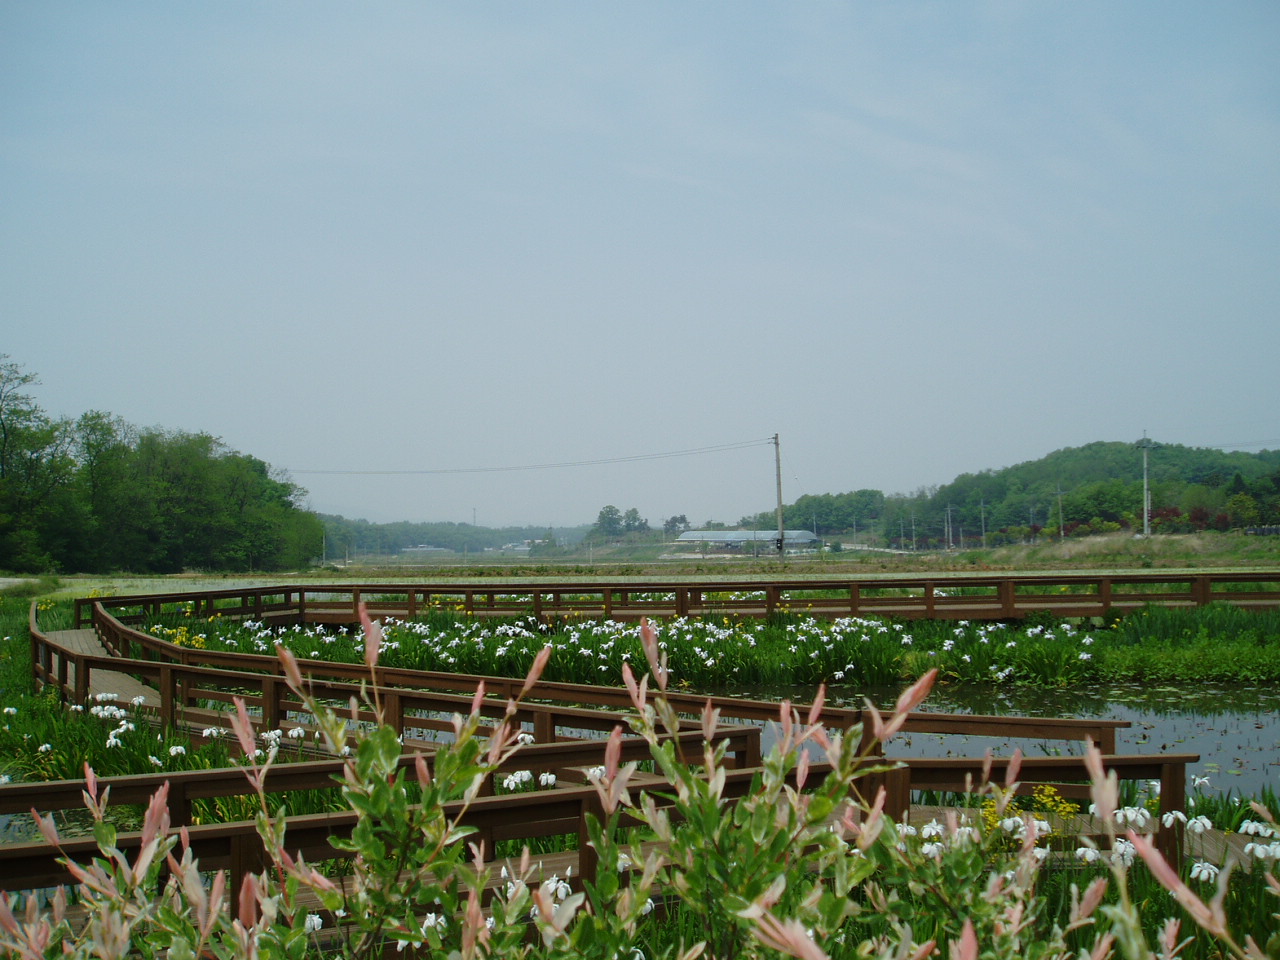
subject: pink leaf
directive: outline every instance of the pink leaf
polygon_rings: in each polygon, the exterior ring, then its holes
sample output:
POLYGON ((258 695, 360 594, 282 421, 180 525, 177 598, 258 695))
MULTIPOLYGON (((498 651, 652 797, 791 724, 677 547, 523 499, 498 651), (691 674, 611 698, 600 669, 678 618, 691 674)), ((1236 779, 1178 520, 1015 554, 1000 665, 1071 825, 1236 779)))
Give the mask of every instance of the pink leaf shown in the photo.
POLYGON ((363 628, 365 643, 365 662, 371 671, 377 666, 383 636, 383 632, 380 625, 374 622, 369 616, 366 605, 362 602, 358 606, 360 620, 363 628))
POLYGON ((643 649, 652 674, 658 684, 659 689, 665 691, 667 683, 667 675, 665 659, 661 654, 656 630, 649 621, 647 617, 642 617, 640 623, 640 637, 643 649))
POLYGON ((1011 788, 1017 781, 1021 766, 1023 755, 1020 748, 1016 748, 1010 760, 1006 770, 1004 784, 1006 788, 1011 788))
POLYGON ((753 933, 763 944, 798 960, 829 960, 828 954, 814 942, 800 922, 793 918, 783 922, 771 913, 767 912, 759 920, 753 933))
POLYGON ((244 700, 237 696, 234 700, 236 711, 230 718, 230 724, 245 755, 251 761, 257 751, 253 725, 248 713, 244 700))
POLYGON ((1147 837, 1141 835, 1131 830, 1128 834, 1128 838, 1159 883, 1171 892, 1196 923, 1209 932, 1217 936, 1225 936, 1228 931, 1217 922, 1211 909, 1191 891, 1147 837))
POLYGON ((548 644, 542 648, 536 656, 525 679, 521 692, 521 698, 531 690, 539 681, 544 671, 552 653, 552 646, 548 644))
POLYGON ((824 684, 820 684, 807 718, 807 722, 809 726, 813 726, 818 723, 824 706, 826 689, 824 684))
POLYGON ((46 841, 52 845, 57 846, 60 842, 56 828, 54 824, 52 816, 47 818, 41 817, 38 811, 33 808, 31 812, 40 832, 46 841))
POLYGON ((605 758, 606 775, 610 780, 616 776, 620 760, 622 741, 622 730, 621 726, 615 726, 611 732, 606 745, 605 758))
POLYGON ((296 656, 289 648, 277 643, 275 649, 287 682, 291 689, 300 695, 304 695, 303 680, 296 656))
POLYGON ((257 919, 258 886, 256 876, 249 874, 243 877, 240 889, 238 901, 238 918, 245 927, 252 927, 257 919))
POLYGON ((950 952, 951 960, 976 960, 978 953, 978 944, 971 920, 966 917, 959 941, 953 941, 950 945, 950 952))
POLYGON ((928 695, 936 679, 938 672, 937 668, 933 668, 901 694, 895 706, 895 713, 907 713, 915 709, 928 695))

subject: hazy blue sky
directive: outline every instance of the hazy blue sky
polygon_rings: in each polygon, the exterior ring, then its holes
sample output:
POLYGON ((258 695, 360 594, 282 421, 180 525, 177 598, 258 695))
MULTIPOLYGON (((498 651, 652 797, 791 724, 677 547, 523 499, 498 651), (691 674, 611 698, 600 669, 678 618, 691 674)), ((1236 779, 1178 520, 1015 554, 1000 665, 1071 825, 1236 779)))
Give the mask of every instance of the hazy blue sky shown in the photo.
POLYGON ((0 350, 43 379, 37 398, 55 416, 104 409, 138 425, 207 432, 292 474, 316 509, 353 517, 547 524, 590 522, 605 503, 636 508, 654 524, 672 513, 731 522, 774 503, 773 447, 583 467, 487 473, 333 476, 315 470, 415 471, 575 462, 671 452, 782 436, 784 498, 869 487, 902 492, 1095 440, 1153 439, 1207 446, 1280 447, 1280 3, 1259 2, 531 3, 53 3, 0 4, 0 350))

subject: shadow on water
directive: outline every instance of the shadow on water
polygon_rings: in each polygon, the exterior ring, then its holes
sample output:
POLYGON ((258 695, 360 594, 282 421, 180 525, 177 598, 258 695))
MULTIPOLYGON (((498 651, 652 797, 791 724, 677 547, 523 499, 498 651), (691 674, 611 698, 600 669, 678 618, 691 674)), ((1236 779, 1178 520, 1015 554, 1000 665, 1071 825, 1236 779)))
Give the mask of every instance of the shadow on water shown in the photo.
MULTIPOLYGON (((1210 785, 1203 792, 1257 795, 1263 786, 1280 791, 1280 690, 1273 685, 1198 684, 1183 686, 1111 685, 1065 690, 1010 686, 938 685, 921 707, 922 711, 1038 717, 1113 719, 1129 721, 1131 727, 1117 731, 1118 754, 1199 753, 1201 760, 1189 768, 1189 777, 1209 777, 1210 785)), ((1020 746, 1026 756, 1081 753, 1082 744, 1066 741, 1032 741, 970 736, 946 737, 939 734, 899 734, 889 752, 902 756, 982 756, 988 747, 997 755, 1007 755, 1020 746)), ((901 690, 897 687, 861 688, 834 685, 827 692, 831 705, 860 706, 865 697, 882 710, 890 710, 901 690)), ((722 695, 780 700, 789 696, 797 705, 812 702, 813 688, 754 687, 715 691, 722 695)))

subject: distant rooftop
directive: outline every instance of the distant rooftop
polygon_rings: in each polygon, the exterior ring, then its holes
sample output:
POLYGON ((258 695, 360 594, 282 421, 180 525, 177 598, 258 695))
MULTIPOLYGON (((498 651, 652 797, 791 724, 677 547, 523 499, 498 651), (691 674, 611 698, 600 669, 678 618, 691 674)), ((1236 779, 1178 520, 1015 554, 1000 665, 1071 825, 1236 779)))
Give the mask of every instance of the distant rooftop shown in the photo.
MULTIPOLYGON (((679 535, 677 542, 711 542, 734 543, 759 541, 773 543, 777 538, 778 534, 776 530, 690 530, 679 535)), ((786 543, 810 543, 819 539, 813 532, 806 530, 784 530, 784 538, 786 543)))

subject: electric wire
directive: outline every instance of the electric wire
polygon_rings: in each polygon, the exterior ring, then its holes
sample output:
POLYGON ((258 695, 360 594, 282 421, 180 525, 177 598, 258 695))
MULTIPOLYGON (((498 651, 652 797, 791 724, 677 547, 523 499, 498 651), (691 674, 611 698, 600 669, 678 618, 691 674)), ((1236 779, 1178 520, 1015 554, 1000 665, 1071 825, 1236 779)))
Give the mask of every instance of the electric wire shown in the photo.
POLYGON ((715 453, 760 446, 773 443, 773 437, 762 439, 736 442, 668 452, 586 460, 549 463, 482 467, 392 470, 307 469, 289 470, 292 475, 340 475, 363 476, 425 475, 470 474, 557 469, 664 459, 715 453))

